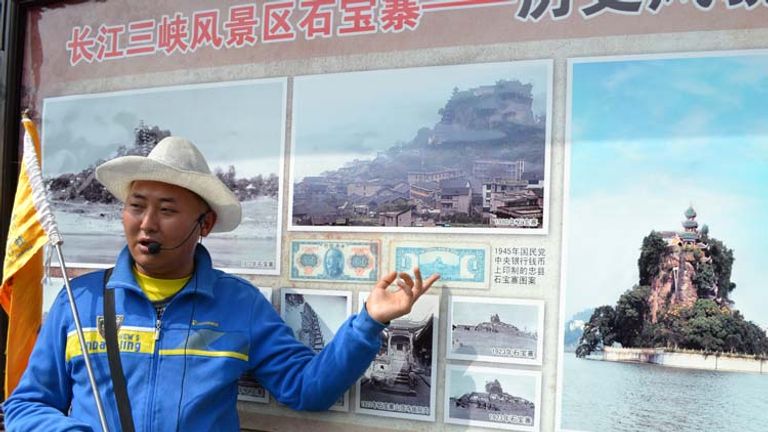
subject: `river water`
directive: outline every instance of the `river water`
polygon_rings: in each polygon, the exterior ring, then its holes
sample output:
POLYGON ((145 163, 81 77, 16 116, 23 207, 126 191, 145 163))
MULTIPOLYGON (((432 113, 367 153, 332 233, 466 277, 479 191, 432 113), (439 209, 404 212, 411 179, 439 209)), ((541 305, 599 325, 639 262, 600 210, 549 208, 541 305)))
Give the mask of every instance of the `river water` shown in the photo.
MULTIPOLYGON (((229 233, 214 233, 204 239, 203 243, 209 250, 213 258, 215 267, 239 270, 245 273, 252 272, 276 272, 280 259, 278 252, 279 240, 278 216, 279 212, 277 199, 268 197, 261 197, 254 200, 242 202, 243 218, 237 229, 229 233)), ((121 205, 111 205, 90 203, 66 203, 53 201, 54 212, 64 241, 63 252, 69 266, 74 267, 94 265, 107 267, 114 264, 114 260, 125 243, 120 214, 121 205)))
POLYGON ((757 374, 681 369, 648 364, 622 363, 579 359, 572 353, 565 353, 562 404, 562 428, 568 430, 638 432, 695 432, 714 431, 763 432, 768 430, 768 374, 757 374))

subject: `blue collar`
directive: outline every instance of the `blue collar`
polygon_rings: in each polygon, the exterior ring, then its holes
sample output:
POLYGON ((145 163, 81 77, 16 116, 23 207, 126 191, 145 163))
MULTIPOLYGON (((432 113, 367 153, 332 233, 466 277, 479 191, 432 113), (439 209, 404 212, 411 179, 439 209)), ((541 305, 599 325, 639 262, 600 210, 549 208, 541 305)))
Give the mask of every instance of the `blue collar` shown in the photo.
MULTIPOLYGON (((197 293, 213 298, 214 294, 213 289, 215 281, 218 277, 217 272, 213 270, 211 257, 204 245, 198 244, 195 251, 194 261, 195 261, 194 272, 191 279, 187 283, 183 289, 175 295, 182 295, 191 294, 193 290, 197 293)), ((134 263, 126 244, 118 256, 111 278, 107 284, 107 288, 119 288, 131 290, 144 294, 135 279, 132 270, 134 263)))

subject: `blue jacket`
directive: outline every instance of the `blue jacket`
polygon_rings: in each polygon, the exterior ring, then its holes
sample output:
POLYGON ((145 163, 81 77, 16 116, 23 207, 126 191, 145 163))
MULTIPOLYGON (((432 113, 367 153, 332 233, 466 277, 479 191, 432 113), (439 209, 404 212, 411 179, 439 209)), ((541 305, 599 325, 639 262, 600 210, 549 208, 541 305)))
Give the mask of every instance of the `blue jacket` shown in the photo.
MULTIPOLYGON (((136 431, 240 431, 236 408, 237 380, 248 370, 280 402, 298 410, 324 410, 331 406, 365 370, 379 349, 382 325, 369 317, 363 307, 359 315, 350 317, 341 327, 332 341, 317 355, 294 338, 292 330, 283 322, 270 303, 249 283, 240 278, 212 268, 210 256, 203 246, 198 246, 195 257, 195 273, 188 283, 169 303, 161 321, 157 321, 154 307, 137 284, 131 270, 133 263, 126 247, 121 252, 107 287, 115 290, 116 314, 123 317, 118 337, 136 431)), ((26 370, 17 388, 4 404, 6 426, 9 431, 100 431, 101 427, 66 294, 63 290, 56 299, 45 321, 26 370)), ((119 431, 119 418, 111 381, 105 345, 97 327, 97 318, 103 315, 103 271, 77 277, 71 282, 95 375, 111 431, 119 431)))

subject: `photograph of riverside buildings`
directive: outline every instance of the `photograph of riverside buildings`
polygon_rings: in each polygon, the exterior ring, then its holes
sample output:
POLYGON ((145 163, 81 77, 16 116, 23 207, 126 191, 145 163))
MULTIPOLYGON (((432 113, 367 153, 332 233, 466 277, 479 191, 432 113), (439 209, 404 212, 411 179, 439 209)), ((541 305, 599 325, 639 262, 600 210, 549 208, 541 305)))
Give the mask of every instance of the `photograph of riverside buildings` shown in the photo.
POLYGON ((41 143, 42 173, 53 211, 62 234, 67 242, 67 259, 72 267, 99 268, 111 265, 125 242, 120 215, 122 205, 95 179, 94 171, 99 164, 115 157, 130 155, 146 156, 160 140, 170 135, 181 136, 193 142, 206 156, 210 170, 240 199, 243 217, 241 224, 229 233, 214 233, 206 238, 206 246, 211 252, 216 267, 244 274, 280 275, 282 186, 287 79, 262 79, 148 88, 113 92, 52 97, 44 99, 41 143), (210 121, 226 111, 228 121, 210 121), (197 109, 190 111, 184 108, 198 105, 197 109))
POLYGON ((291 228, 324 231, 357 229, 363 231, 462 231, 502 229, 525 233, 543 233, 546 227, 547 205, 551 61, 481 64, 337 74, 296 78, 294 85, 293 147, 291 153, 291 228), (332 98, 335 102, 335 110, 328 110, 326 104, 332 98))

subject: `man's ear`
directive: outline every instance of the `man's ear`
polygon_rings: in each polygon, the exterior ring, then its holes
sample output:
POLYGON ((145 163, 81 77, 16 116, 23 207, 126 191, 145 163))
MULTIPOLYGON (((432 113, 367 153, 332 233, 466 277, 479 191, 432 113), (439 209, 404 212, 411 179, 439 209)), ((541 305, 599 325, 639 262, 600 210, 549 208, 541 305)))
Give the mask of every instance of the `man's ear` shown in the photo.
POLYGON ((205 238, 211 231, 215 224, 217 220, 217 216, 215 212, 210 210, 203 214, 201 222, 201 230, 200 235, 205 238))

